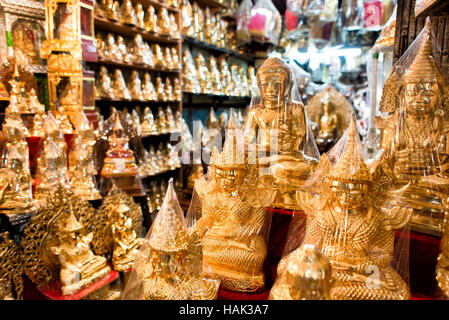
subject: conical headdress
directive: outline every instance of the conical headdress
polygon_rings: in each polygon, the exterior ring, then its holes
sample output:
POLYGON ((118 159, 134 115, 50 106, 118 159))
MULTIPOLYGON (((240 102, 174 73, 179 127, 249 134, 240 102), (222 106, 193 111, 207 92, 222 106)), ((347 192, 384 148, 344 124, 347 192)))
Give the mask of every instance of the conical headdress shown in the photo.
POLYGON ((226 137, 222 152, 220 153, 216 147, 214 146, 212 150, 211 157, 211 164, 216 167, 226 169, 241 169, 246 167, 245 155, 243 145, 243 141, 239 141, 239 140, 236 134, 236 130, 234 110, 231 107, 230 114, 230 118, 228 122, 228 126, 226 132, 226 137))
POLYGON ((80 230, 84 228, 83 224, 80 223, 76 218, 73 213, 70 213, 69 217, 66 220, 64 224, 63 222, 62 231, 65 232, 71 232, 80 230))
POLYGON ((357 128, 355 115, 353 114, 346 136, 347 139, 346 144, 343 148, 341 157, 327 175, 328 178, 347 183, 367 183, 371 182, 371 176, 369 170, 362 157, 362 147, 357 128))

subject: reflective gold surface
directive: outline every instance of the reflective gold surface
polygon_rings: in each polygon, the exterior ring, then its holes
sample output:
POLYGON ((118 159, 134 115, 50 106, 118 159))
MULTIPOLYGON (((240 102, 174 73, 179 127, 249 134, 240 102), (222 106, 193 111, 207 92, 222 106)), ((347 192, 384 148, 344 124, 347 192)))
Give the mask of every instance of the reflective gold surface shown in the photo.
POLYGON ((23 300, 23 280, 22 276, 23 272, 23 265, 21 259, 21 254, 14 241, 9 238, 9 232, 0 233, 0 300, 23 300))

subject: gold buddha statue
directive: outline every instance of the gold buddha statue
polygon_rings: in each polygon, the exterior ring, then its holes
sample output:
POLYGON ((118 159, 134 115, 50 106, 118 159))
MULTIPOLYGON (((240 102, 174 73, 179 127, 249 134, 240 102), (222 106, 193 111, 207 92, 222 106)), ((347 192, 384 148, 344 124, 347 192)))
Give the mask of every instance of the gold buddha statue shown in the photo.
POLYGON ((146 50, 142 36, 143 35, 137 34, 136 34, 133 39, 132 43, 130 47, 130 52, 133 59, 132 58, 133 63, 141 65, 149 65, 150 63, 150 57, 146 51, 146 50))
POLYGON ((314 245, 307 244, 302 246, 291 254, 285 262, 284 274, 278 274, 276 281, 270 292, 269 299, 272 300, 329 300, 330 296, 329 292, 332 282, 332 267, 327 257, 320 252, 314 245))
POLYGON ((137 19, 135 10, 132 4, 131 0, 123 0, 122 4, 120 8, 120 12, 119 19, 120 23, 129 25, 134 26, 138 25, 137 24, 137 19))
POLYGON ((88 286, 94 282, 106 276, 110 273, 110 268, 107 264, 106 258, 94 255, 90 247, 93 237, 93 233, 85 234, 85 226, 77 220, 74 214, 70 213, 69 217, 62 222, 59 228, 58 243, 48 249, 59 259, 60 265, 60 279, 62 286, 61 290, 63 295, 67 295, 72 294, 88 286))
POLYGON ((315 143, 309 133, 303 104, 292 97, 293 81, 293 74, 291 68, 280 58, 268 58, 257 72, 257 79, 261 94, 261 100, 250 109, 245 130, 245 137, 249 150, 254 147, 257 151, 259 166, 263 176, 263 181, 271 188, 278 190, 274 206, 283 208, 292 209, 297 207, 294 198, 294 194, 303 184, 313 170, 317 162, 316 158, 318 154, 315 143), (257 141, 253 142, 256 137, 257 141))
POLYGON ((128 90, 133 100, 139 100, 143 101, 144 97, 142 91, 142 86, 139 74, 136 70, 132 70, 131 77, 131 82, 129 82, 128 86, 128 90))
POLYGON ((212 84, 209 80, 209 75, 210 73, 208 68, 206 64, 204 56, 200 53, 198 53, 195 59, 196 71, 197 76, 201 90, 201 93, 205 94, 209 94, 212 93, 212 84))
POLYGON ((171 51, 172 65, 172 69, 182 69, 182 67, 179 59, 178 50, 177 51, 176 47, 171 47, 171 51))
POLYGON ((138 173, 136 162, 133 151, 129 149, 128 143, 129 139, 126 135, 120 120, 120 116, 118 112, 115 112, 113 119, 113 126, 111 130, 112 132, 108 138, 109 147, 105 157, 103 166, 100 173, 104 177, 136 176, 138 173))
POLYGON ((222 288, 240 292, 253 292, 260 291, 264 286, 264 278, 263 267, 267 252, 267 247, 263 234, 269 224, 266 208, 273 199, 274 193, 269 190, 257 190, 257 179, 249 168, 243 147, 243 140, 237 136, 233 117, 230 117, 226 138, 222 153, 219 153, 214 145, 209 168, 210 180, 205 177, 197 179, 195 183, 195 190, 201 200, 201 217, 196 223, 195 228, 202 239, 204 259, 213 271, 221 280, 222 288))
POLYGON ((169 14, 166 8, 161 8, 159 12, 158 19, 157 17, 158 34, 162 36, 168 36, 172 37, 173 36, 173 32, 170 19, 169 14))
POLYGON ((157 94, 151 79, 151 78, 150 74, 147 71, 144 75, 144 80, 142 84, 142 94, 144 98, 144 100, 152 101, 156 101, 157 99, 157 94))
POLYGON ((0 234, 0 301, 5 300, 23 300, 23 289, 24 289, 22 276, 23 272, 23 264, 21 260, 21 253, 14 241, 10 239, 8 230, 0 234))
POLYGON ((96 85, 95 88, 96 94, 98 97, 102 97, 110 99, 114 99, 115 97, 111 79, 109 76, 107 68, 104 66, 100 66, 100 70, 99 75, 96 81, 96 85))
POLYGON ((181 85, 178 77, 174 79, 173 88, 173 101, 182 101, 182 90, 181 85))
POLYGON ((165 80, 164 93, 165 91, 165 101, 174 101, 173 92, 173 87, 172 85, 169 77, 166 77, 165 80))
MULTIPOLYGON (((361 143, 354 114, 349 128, 334 148, 328 153, 336 159, 323 155, 313 177, 307 182, 308 188, 303 188, 296 193, 298 201, 307 214, 306 230, 302 245, 315 245, 329 260, 332 266, 333 282, 329 294, 331 300, 403 300, 411 298, 410 289, 392 264, 395 244, 395 230, 401 228, 409 222, 412 210, 395 202, 391 171, 385 157, 381 157, 377 163, 373 165, 371 173, 364 161, 361 143), (378 275, 375 279, 372 274, 374 269, 378 275)), ((294 251, 282 258, 278 266, 278 274, 283 274, 290 256, 297 255, 294 251)))
POLYGON ((125 272, 131 269, 143 239, 139 238, 138 232, 141 233, 142 213, 140 206, 135 203, 131 196, 121 191, 114 185, 99 210, 99 215, 103 215, 107 217, 108 222, 104 231, 106 240, 112 249, 112 269, 121 272, 125 272))
POLYGON ((162 50, 159 44, 154 44, 154 51, 153 49, 154 54, 155 66, 161 68, 165 68, 167 67, 166 62, 163 55, 162 50))
POLYGON ((129 51, 128 53, 128 48, 126 43, 124 39, 121 35, 117 35, 117 46, 119 51, 120 51, 122 59, 121 62, 126 63, 124 64, 129 64, 133 62, 134 62, 133 56, 129 51))
POLYGON ((169 132, 169 125, 167 121, 166 115, 163 110, 161 106, 159 106, 158 109, 158 111, 156 123, 158 128, 158 132, 161 134, 164 134, 169 132))
POLYGON ((157 101, 168 101, 168 98, 166 94, 166 89, 161 77, 159 75, 156 79, 156 87, 157 101))
POLYGON ((160 170, 160 172, 164 172, 168 170, 168 163, 164 148, 164 144, 160 143, 157 149, 155 155, 156 153, 157 164, 160 170))
POLYGON ((221 48, 226 48, 226 35, 228 31, 228 24, 217 12, 216 17, 217 39, 216 44, 216 45, 221 48))
POLYGON ((388 114, 384 117, 378 117, 376 124, 382 131, 382 140, 381 145, 387 154, 394 176, 395 185, 398 189, 407 186, 403 193, 402 201, 414 209, 411 222, 417 228, 439 232, 445 210, 442 200, 449 192, 449 179, 447 171, 449 164, 448 138, 449 130, 446 107, 448 83, 438 67, 432 54, 432 35, 430 18, 427 20, 424 28, 411 46, 414 56, 404 56, 398 61, 389 77, 385 83, 380 106, 380 111, 388 114))
POLYGON ((119 5, 118 1, 110 0, 105 0, 104 12, 104 16, 108 19, 112 21, 118 21, 119 19, 119 5))
POLYGON ((149 6, 147 9, 146 15, 145 18, 145 30, 149 32, 158 33, 158 23, 157 21, 158 19, 153 6, 149 6))
POLYGON ((28 100, 28 105, 27 112, 33 114, 41 114, 45 113, 45 106, 39 102, 38 98, 36 94, 36 91, 33 87, 30 91, 30 92, 28 100))
POLYGON ((194 300, 211 300, 216 298, 220 282, 202 266, 202 246, 197 232, 189 230, 175 192, 172 179, 170 179, 165 199, 141 248, 136 258, 131 279, 136 279, 127 283, 123 298, 133 300, 181 300, 185 299, 194 300))
POLYGON ((113 34, 112 33, 108 33, 105 39, 104 47, 102 56, 104 57, 104 60, 111 61, 119 62, 123 62, 123 57, 122 52, 117 44, 116 40, 113 34))
POLYGON ((73 127, 67 115, 63 106, 59 106, 58 110, 55 113, 56 117, 55 118, 59 125, 63 133, 63 134, 67 134, 69 135, 73 133, 73 127))
POLYGON ((165 67, 171 70, 172 69, 174 69, 173 61, 170 49, 170 47, 165 47, 164 49, 164 53, 165 67))
POLYGON ((221 80, 222 94, 228 96, 232 95, 233 89, 233 85, 231 75, 228 64, 226 60, 227 59, 222 58, 220 61, 220 72, 221 80))
POLYGON ((193 4, 192 8, 193 22, 193 26, 195 38, 199 41, 204 42, 205 40, 205 19, 204 14, 202 10, 198 5, 196 1, 194 1, 193 4))
POLYGON ((141 123, 142 133, 143 136, 153 135, 157 135, 158 134, 158 130, 157 126, 154 121, 154 117, 150 108, 145 106, 143 118, 141 123))
POLYGON ((146 62, 146 66, 153 67, 155 66, 155 61, 152 49, 148 42, 144 42, 144 51, 147 58, 145 61, 146 62))
POLYGON ((170 12, 169 17, 171 28, 171 37, 176 40, 182 39, 181 38, 181 33, 178 27, 175 16, 171 13, 170 12))
POLYGON ((122 73, 120 69, 116 68, 114 72, 113 87, 112 85, 114 96, 117 99, 131 100, 131 96, 129 91, 127 87, 122 73))
POLYGON ((212 45, 216 45, 217 39, 217 29, 215 16, 210 12, 210 8, 206 6, 205 13, 205 20, 204 39, 207 43, 212 45))
POLYGON ((142 134, 142 130, 140 121, 140 117, 136 110, 137 109, 133 109, 131 116, 132 117, 132 121, 131 123, 134 130, 137 136, 141 136, 142 134))
POLYGON ((231 79, 233 80, 231 80, 233 84, 232 89, 233 89, 231 94, 234 96, 243 96, 242 83, 242 79, 240 78, 240 74, 238 71, 238 66, 234 63, 232 63, 230 67, 231 79))
POLYGON ((136 19, 137 21, 136 26, 137 28, 145 30, 145 26, 144 19, 145 13, 143 9, 143 7, 141 3, 137 3, 135 8, 136 14, 136 19))
POLYGON ((176 124, 175 120, 173 116, 172 110, 170 107, 166 107, 165 111, 166 121, 167 122, 168 132, 174 132, 176 128, 176 124))
POLYGON ((45 135, 50 137, 58 146, 63 152, 65 156, 67 153, 67 145, 61 126, 60 122, 56 120, 51 111, 50 110, 47 114, 44 125, 45 135))
POLYGON ((2 171, 2 177, 4 184, 2 187, 2 194, 0 202, 0 213, 22 213, 29 212, 34 210, 34 205, 31 184, 31 179, 29 163, 29 152, 28 145, 22 132, 15 121, 7 118, 3 124, 2 131, 3 135, 6 140, 2 154, 1 167, 7 169, 2 171))
POLYGON ((46 117, 45 113, 39 114, 41 113, 38 113, 34 115, 33 119, 33 123, 32 128, 30 132, 30 136, 33 137, 44 137, 45 135, 44 126, 44 122, 46 117))
POLYGON ((181 10, 180 8, 182 20, 181 18, 182 23, 181 27, 182 35, 192 38, 196 37, 195 36, 193 22, 193 16, 192 7, 189 1, 190 0, 182 0, 181 5, 181 10))
POLYGON ((217 62, 214 56, 212 54, 209 58, 209 80, 212 84, 212 93, 215 95, 221 95, 222 93, 222 84, 219 71, 218 70, 217 66, 217 62))
POLYGON ((183 90, 187 92, 196 93, 200 93, 201 89, 198 78, 197 74, 197 70, 194 63, 193 58, 189 49, 185 48, 182 59, 182 67, 183 65, 182 78, 183 90))
POLYGON ((239 74, 240 83, 241 87, 241 95, 246 97, 249 96, 250 96, 250 92, 249 88, 247 75, 244 70, 243 66, 240 63, 237 67, 237 71, 239 74))

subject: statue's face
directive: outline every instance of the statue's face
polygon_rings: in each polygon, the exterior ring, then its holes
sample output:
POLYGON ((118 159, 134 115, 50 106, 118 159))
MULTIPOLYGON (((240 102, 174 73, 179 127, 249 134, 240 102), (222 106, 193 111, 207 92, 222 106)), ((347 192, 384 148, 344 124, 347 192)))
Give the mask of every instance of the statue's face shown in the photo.
POLYGON ((366 184, 356 183, 345 183, 334 180, 330 181, 330 190, 331 196, 335 204, 342 209, 347 210, 352 210, 361 206, 365 203, 365 196, 368 191, 368 187, 366 184))
POLYGON ((419 83, 409 83, 404 86, 402 90, 402 97, 404 104, 404 109, 413 114, 420 114, 427 113, 431 112, 435 110, 440 98, 440 89, 437 83, 427 82, 423 82, 419 83))
POLYGON ((68 233, 67 238, 68 242, 72 244, 75 244, 79 242, 81 238, 82 235, 80 231, 72 231, 68 233))
POLYGON ((231 170, 225 170, 218 168, 214 167, 214 177, 219 186, 221 190, 227 193, 234 192, 243 182, 245 173, 244 170, 237 170, 239 169, 231 170))
POLYGON ((261 93, 263 100, 269 104, 278 104, 282 101, 284 101, 287 95, 286 90, 286 86, 287 78, 284 74, 276 72, 268 72, 263 73, 259 74, 258 79, 258 83, 261 93))

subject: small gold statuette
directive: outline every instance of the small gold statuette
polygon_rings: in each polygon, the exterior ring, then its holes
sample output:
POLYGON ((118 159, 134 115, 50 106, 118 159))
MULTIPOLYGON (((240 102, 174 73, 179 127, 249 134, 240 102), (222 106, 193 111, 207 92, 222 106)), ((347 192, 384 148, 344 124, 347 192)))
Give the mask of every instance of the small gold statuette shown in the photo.
POLYGON ((181 69, 181 65, 178 53, 178 51, 175 47, 171 47, 171 51, 172 65, 172 69, 181 69))
POLYGON ((63 295, 73 294, 87 287, 108 275, 110 271, 106 258, 94 254, 91 249, 91 243, 99 240, 99 233, 90 232, 91 228, 99 223, 95 209, 87 202, 82 201, 62 186, 60 186, 50 195, 44 207, 40 209, 38 214, 32 217, 30 222, 25 229, 22 240, 24 267, 25 273, 40 290, 47 290, 48 286, 52 288, 60 283, 61 287, 59 289, 63 295))
POLYGON ((271 290, 269 300, 329 300, 330 296, 329 292, 332 282, 332 267, 327 257, 320 252, 314 245, 306 244, 293 252, 285 262, 284 274, 278 274, 276 281, 271 290))
POLYGON ((119 44, 117 44, 116 40, 113 34, 112 33, 108 33, 106 37, 102 54, 102 56, 106 61, 125 62, 124 59, 122 50, 120 48, 119 44))
POLYGON ((164 58, 166 66, 166 68, 170 69, 174 69, 172 56, 171 54, 170 47, 165 47, 164 58))
POLYGON ((165 85, 160 76, 159 75, 156 79, 156 85, 157 101, 167 101, 168 96, 167 98, 166 92, 165 85))
POLYGON ((181 33, 178 27, 175 16, 171 13, 170 12, 169 18, 171 26, 171 35, 173 38, 174 39, 179 40, 177 39, 181 39, 181 33))
POLYGON ((220 154, 214 145, 209 168, 210 177, 197 178, 195 182, 195 190, 199 197, 201 205, 201 213, 195 227, 202 240, 204 257, 213 272, 221 279, 223 288, 239 292, 257 292, 264 288, 265 281, 263 268, 267 253, 266 239, 264 237, 270 222, 265 208, 273 201, 274 193, 270 190, 258 189, 257 177, 250 168, 243 147, 243 139, 237 135, 232 108, 223 150, 220 154))
POLYGON ((193 19, 193 26, 195 38, 199 41, 204 42, 205 36, 205 19, 204 14, 202 10, 198 5, 196 1, 194 2, 193 3, 192 11, 193 19))
POLYGON ((165 84, 164 88, 165 94, 165 101, 174 101, 173 92, 173 87, 172 85, 169 77, 168 76, 165 80, 165 84))
POLYGON ((231 75, 228 64, 226 60, 227 59, 222 58, 220 61, 220 71, 221 83, 222 91, 223 95, 227 95, 228 96, 232 95, 233 91, 233 85, 235 85, 232 81, 231 75))
POLYGON ((197 76, 201 90, 201 93, 205 94, 209 94, 212 93, 212 84, 209 80, 209 75, 210 73, 208 68, 206 64, 204 56, 200 53, 198 53, 195 59, 195 63, 197 76))
POLYGON ((182 90, 180 82, 178 78, 176 78, 174 79, 173 88, 173 101, 182 101, 182 90))
POLYGON ((119 5, 118 1, 110 0, 105 0, 104 10, 104 14, 106 18, 112 21, 118 21, 119 19, 119 5))
POLYGON ((173 33, 169 15, 167 9, 163 8, 159 11, 159 15, 157 20, 158 26, 158 34, 162 35, 163 36, 173 36, 173 33))
POLYGON ((154 51, 154 56, 155 66, 161 68, 166 68, 167 66, 167 64, 163 55, 162 49, 161 48, 159 44, 156 44, 155 43, 153 53, 154 51))
POLYGON ((200 93, 201 89, 195 65, 190 50, 187 48, 185 48, 183 54, 182 61, 183 69, 182 74, 182 78, 183 90, 187 92, 194 93, 200 93))
POLYGON ((203 258, 201 241, 197 232, 189 230, 173 186, 173 178, 169 183, 164 201, 143 244, 135 260, 131 279, 128 283, 124 293, 123 299, 138 300, 212 300, 216 298, 220 282, 203 266, 203 258))
MULTIPOLYGON (((396 203, 391 173, 384 155, 374 164, 371 173, 362 156, 363 151, 354 114, 349 128, 340 140, 329 153, 333 158, 323 154, 314 174, 306 183, 308 187, 298 191, 297 198, 307 215, 306 233, 301 245, 314 244, 329 260, 332 266, 333 283, 330 290, 330 299, 379 300, 402 300, 411 298, 410 289, 393 265, 393 256, 395 245, 395 230, 401 228, 409 222, 412 210, 396 203), (368 285, 374 267, 378 273, 375 284, 368 285)), ((278 274, 283 274, 291 255, 296 255, 294 251, 282 259, 278 266, 278 274)))
POLYGON ((150 65, 151 61, 150 62, 151 57, 149 52, 147 52, 147 48, 144 43, 142 36, 138 33, 133 39, 131 46, 130 51, 132 58, 133 63, 143 65, 150 65))
POLYGON ((317 163, 318 151, 312 137, 307 133, 308 129, 305 110, 303 104, 292 97, 293 81, 293 74, 290 66, 279 58, 268 58, 256 73, 261 95, 260 103, 255 105, 250 109, 245 134, 249 150, 255 147, 258 151, 258 158, 260 170, 266 170, 263 182, 278 192, 274 206, 289 209, 296 209, 295 193, 307 179, 317 163), (306 149, 312 150, 310 154, 306 154, 306 149))
POLYGON ((181 14, 182 20, 181 18, 182 23, 181 27, 182 35, 192 38, 194 38, 194 34, 193 17, 192 7, 189 1, 190 0, 182 0, 181 5, 181 14))
POLYGON ((156 33, 158 33, 158 19, 153 6, 149 6, 147 9, 146 15, 145 18, 145 27, 146 31, 156 33))
POLYGON ((120 8, 120 12, 119 21, 124 24, 129 24, 127 25, 135 26, 137 25, 137 21, 136 12, 132 4, 131 0, 123 0, 122 4, 120 8))
POLYGON ((135 8, 136 14, 136 18, 137 22, 136 24, 137 28, 144 29, 145 29, 145 25, 144 20, 145 13, 143 9, 143 7, 141 3, 137 3, 135 8))
POLYGON ((96 95, 99 97, 114 99, 114 92, 111 79, 109 76, 108 71, 105 66, 100 66, 100 70, 99 75, 96 81, 96 85, 95 87, 96 91, 96 95))
POLYGON ((157 99, 157 94, 151 79, 151 78, 150 74, 147 71, 144 75, 144 77, 142 85, 142 92, 144 99, 145 100, 152 101, 156 101, 157 99))
POLYGON ((114 97, 118 99, 120 99, 131 100, 131 96, 129 91, 127 87, 122 73, 120 69, 115 69, 114 73, 113 88, 114 97))
POLYGON ((139 74, 136 70, 132 70, 131 76, 131 80, 128 85, 128 90, 133 100, 144 100, 142 90, 142 86, 139 74))
POLYGON ((9 232, 0 233, 0 300, 23 300, 23 280, 22 276, 23 272, 23 265, 20 252, 14 241, 9 238, 9 232))
POLYGON ((164 134, 169 132, 169 124, 167 120, 166 115, 161 106, 159 106, 158 109, 157 119, 156 121, 158 129, 158 131, 160 134, 164 134))
POLYGON ((142 132, 142 136, 155 135, 159 134, 158 133, 158 129, 156 123, 155 123, 153 114, 150 108, 145 106, 143 118, 141 124, 142 132))
POLYGON ((132 62, 134 62, 132 54, 129 52, 128 51, 128 47, 124 39, 121 35, 117 35, 117 45, 122 57, 122 61, 121 62, 128 64, 132 62))
POLYGON ((209 58, 209 80, 212 84, 212 93, 216 95, 221 95, 222 93, 222 84, 220 74, 218 70, 217 63, 215 57, 211 55, 209 58))

